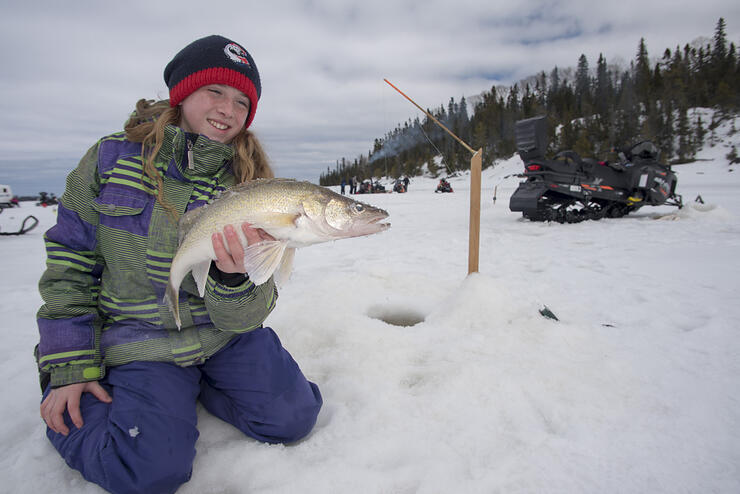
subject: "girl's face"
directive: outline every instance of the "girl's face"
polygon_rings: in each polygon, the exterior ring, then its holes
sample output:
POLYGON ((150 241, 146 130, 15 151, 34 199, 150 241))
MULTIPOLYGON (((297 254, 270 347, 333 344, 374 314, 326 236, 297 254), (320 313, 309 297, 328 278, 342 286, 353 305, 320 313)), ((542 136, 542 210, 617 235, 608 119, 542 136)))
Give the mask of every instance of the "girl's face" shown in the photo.
POLYGON ((180 126, 185 131, 204 135, 210 139, 224 143, 229 143, 244 128, 250 108, 250 102, 247 96, 237 89, 227 85, 217 84, 211 84, 199 88, 181 102, 182 114, 180 126))

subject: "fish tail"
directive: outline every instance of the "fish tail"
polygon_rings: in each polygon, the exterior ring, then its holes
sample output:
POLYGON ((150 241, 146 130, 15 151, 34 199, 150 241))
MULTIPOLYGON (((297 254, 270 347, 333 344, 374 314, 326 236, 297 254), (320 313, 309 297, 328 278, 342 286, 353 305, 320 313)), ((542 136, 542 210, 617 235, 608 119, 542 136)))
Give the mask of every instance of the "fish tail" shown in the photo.
POLYGON ((178 329, 181 329, 181 322, 179 314, 179 301, 178 292, 170 280, 168 282, 164 299, 169 309, 173 316, 178 329))

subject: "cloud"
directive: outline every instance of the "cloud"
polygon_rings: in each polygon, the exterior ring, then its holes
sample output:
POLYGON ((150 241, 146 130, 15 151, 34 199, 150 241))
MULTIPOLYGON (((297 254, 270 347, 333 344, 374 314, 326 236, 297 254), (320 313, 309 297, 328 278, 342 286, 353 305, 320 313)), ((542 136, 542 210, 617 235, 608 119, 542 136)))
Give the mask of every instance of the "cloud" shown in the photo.
POLYGON ((195 0, 63 3, 48 1, 3 5, 0 18, 0 63, 0 157, 7 158, 55 156, 76 161, 100 136, 119 130, 138 98, 165 98, 168 93, 161 76, 164 65, 189 41, 216 32, 241 42, 253 54, 262 77, 263 92, 254 125, 279 172, 313 180, 337 159, 366 153, 376 138, 420 113, 382 81, 386 76, 424 107, 437 107, 452 98, 475 96, 497 84, 507 85, 538 72, 575 65, 582 52, 594 66, 600 52, 611 59, 632 60, 640 38, 644 37, 652 56, 701 36, 711 36, 720 15, 727 21, 728 39, 738 41, 740 7, 732 0, 658 2, 629 0, 595 5, 584 0, 566 1, 404 1, 348 2, 341 0, 246 2, 229 0, 207 5, 195 0))

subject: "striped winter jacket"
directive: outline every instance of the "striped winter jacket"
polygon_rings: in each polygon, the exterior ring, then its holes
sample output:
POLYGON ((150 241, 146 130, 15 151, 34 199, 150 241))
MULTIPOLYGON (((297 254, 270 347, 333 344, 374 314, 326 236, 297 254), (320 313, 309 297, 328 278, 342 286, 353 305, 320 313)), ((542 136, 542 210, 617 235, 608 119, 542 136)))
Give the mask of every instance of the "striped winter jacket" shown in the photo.
MULTIPOLYGON (((248 280, 235 287, 221 285, 209 276, 204 297, 199 297, 192 276, 188 274, 180 289, 180 314, 184 327, 178 331, 167 306, 163 301, 170 265, 177 246, 177 228, 168 214, 155 199, 156 184, 147 177, 142 178, 141 144, 127 141, 123 132, 103 138, 91 148, 68 178, 65 192, 60 200, 57 223, 46 232, 47 267, 38 285, 44 302, 37 315, 40 338, 37 356, 41 370, 50 373, 52 386, 96 380, 104 376, 105 368, 138 360, 167 361, 183 366, 201 363, 220 349, 236 334, 259 327, 274 307, 278 295, 272 279, 257 287, 248 280)), ((163 179, 166 200, 181 213, 200 206, 235 182, 230 166, 232 147, 198 136, 192 145, 193 164, 188 162, 188 136, 182 129, 169 125, 155 163, 163 179)))

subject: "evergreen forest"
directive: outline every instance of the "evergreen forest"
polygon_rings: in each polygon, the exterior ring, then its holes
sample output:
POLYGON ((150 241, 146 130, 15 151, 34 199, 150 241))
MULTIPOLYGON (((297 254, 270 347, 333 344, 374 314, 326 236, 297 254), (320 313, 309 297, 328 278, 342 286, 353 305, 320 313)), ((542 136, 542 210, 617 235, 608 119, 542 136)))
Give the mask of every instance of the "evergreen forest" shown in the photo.
MULTIPOLYGON (((650 140, 661 149, 661 160, 671 163, 690 162, 721 120, 740 111, 740 58, 734 43, 728 43, 724 18, 719 18, 712 39, 665 49, 660 57, 651 61, 644 38, 639 41, 634 59, 622 68, 608 64, 603 55, 599 56, 594 70, 584 54, 579 57, 575 68, 559 70, 556 66, 548 73, 543 71, 509 87, 495 86, 477 96, 470 115, 465 97, 427 111, 474 149, 483 148, 483 168, 490 166, 497 160, 510 157, 516 150, 514 131, 516 121, 540 115, 546 115, 550 153, 570 148, 583 156, 610 160, 615 152, 642 140, 650 140), (706 122, 689 110, 702 107, 715 109, 713 120, 706 122)), ((353 176, 359 178, 417 176, 426 170, 434 176, 449 175, 469 168, 471 154, 425 115, 423 120, 416 118, 398 125, 383 137, 374 139, 373 149, 353 159, 340 158, 333 170, 329 168, 320 177, 320 185, 336 185, 353 176)))

